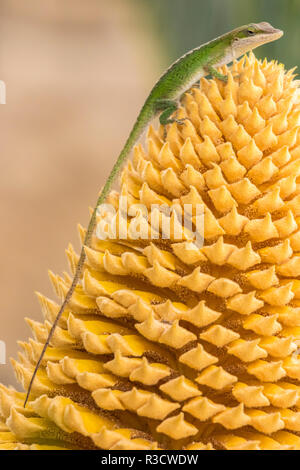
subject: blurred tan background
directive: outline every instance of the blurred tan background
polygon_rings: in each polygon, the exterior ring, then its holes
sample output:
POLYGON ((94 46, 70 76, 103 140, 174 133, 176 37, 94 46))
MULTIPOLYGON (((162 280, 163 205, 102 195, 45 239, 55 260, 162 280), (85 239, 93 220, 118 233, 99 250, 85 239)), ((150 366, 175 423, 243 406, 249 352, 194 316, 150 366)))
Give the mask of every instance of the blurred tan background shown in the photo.
MULTIPOLYGON (((60 273, 66 268, 65 248, 70 240, 79 248, 76 225, 79 221, 86 225, 88 221, 88 206, 94 204, 97 195, 127 135, 141 105, 161 66, 142 18, 144 14, 135 2, 120 0, 35 0, 0 0, 0 79, 6 83, 7 103, 0 106, 1 163, 0 168, 0 242, 1 258, 0 281, 0 340, 5 340, 7 347, 7 357, 16 356, 16 340, 28 338, 29 330, 24 321, 24 315, 38 320, 42 318, 34 289, 54 298, 47 274, 48 268, 60 273)), ((14 383, 10 363, 0 366, 0 382, 14 383)))
MULTIPOLYGON (((260 48, 256 52, 259 57, 275 58, 291 67, 299 63, 299 30, 300 0, 49 0, 0 0, 0 79, 7 84, 7 104, 0 106, 0 219, 1 223, 0 238, 1 265, 0 274, 0 339, 7 343, 7 357, 16 356, 16 341, 26 339, 30 332, 24 321, 24 315, 41 321, 42 316, 34 293, 34 289, 54 298, 47 274, 49 268, 60 274, 67 266, 64 251, 70 241, 79 249, 76 223, 88 224, 88 207, 95 203, 97 194, 109 172, 153 83, 170 63, 186 51, 240 25, 251 22, 268 21, 285 31, 285 36, 280 40, 260 48)), ((15 383, 10 365, 0 365, 0 382, 15 383)))

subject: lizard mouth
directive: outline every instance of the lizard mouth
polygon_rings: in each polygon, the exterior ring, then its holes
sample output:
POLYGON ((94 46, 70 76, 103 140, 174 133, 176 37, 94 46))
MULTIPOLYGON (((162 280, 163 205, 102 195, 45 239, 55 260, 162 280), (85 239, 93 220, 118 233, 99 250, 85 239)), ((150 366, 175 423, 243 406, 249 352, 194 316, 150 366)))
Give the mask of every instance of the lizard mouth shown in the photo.
POLYGON ((255 37, 251 38, 246 38, 238 48, 238 54, 240 55, 247 52, 248 50, 253 49, 261 45, 266 44, 270 42, 272 42, 280 38, 284 34, 282 30, 276 29, 270 26, 270 30, 262 32, 261 34, 257 34, 255 37))
POLYGON ((264 35, 266 39, 266 43, 267 42, 273 41, 278 39, 283 36, 283 31, 274 27, 268 23, 264 22, 261 23, 257 25, 260 28, 264 35))
POLYGON ((275 28, 270 24, 266 22, 262 22, 255 25, 262 33, 269 35, 274 38, 276 39, 282 36, 283 35, 283 31, 279 29, 275 28))
POLYGON ((282 34, 284 34, 282 30, 278 29, 273 28, 275 29, 270 33, 271 38, 269 39, 272 40, 272 41, 278 39, 284 35, 282 34))
POLYGON ((283 32, 283 31, 278 29, 274 29, 273 31, 267 34, 265 34, 261 36, 262 40, 263 45, 264 44, 275 41, 276 40, 282 37, 284 33, 283 32))

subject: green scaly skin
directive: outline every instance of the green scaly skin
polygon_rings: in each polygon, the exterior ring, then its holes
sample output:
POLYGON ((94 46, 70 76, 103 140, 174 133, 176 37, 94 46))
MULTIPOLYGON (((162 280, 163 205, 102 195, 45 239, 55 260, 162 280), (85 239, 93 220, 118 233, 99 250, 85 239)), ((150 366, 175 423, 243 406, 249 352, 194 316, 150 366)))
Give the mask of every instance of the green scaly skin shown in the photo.
POLYGON ((216 67, 226 64, 247 52, 265 43, 275 40, 282 36, 282 31, 274 28, 268 23, 263 22, 258 24, 250 24, 236 29, 192 50, 181 57, 167 69, 152 89, 141 110, 130 134, 117 160, 114 165, 98 199, 90 220, 73 280, 52 327, 34 371, 29 385, 24 406, 25 407, 29 397, 35 377, 59 320, 69 302, 76 287, 81 277, 82 271, 86 256, 84 246, 90 247, 92 237, 96 224, 96 217, 99 206, 104 203, 120 170, 134 146, 151 120, 159 114, 160 123, 165 126, 175 121, 182 125, 182 120, 171 119, 171 115, 178 109, 180 96, 202 77, 209 74, 218 79, 226 81, 227 77, 217 72, 216 67))

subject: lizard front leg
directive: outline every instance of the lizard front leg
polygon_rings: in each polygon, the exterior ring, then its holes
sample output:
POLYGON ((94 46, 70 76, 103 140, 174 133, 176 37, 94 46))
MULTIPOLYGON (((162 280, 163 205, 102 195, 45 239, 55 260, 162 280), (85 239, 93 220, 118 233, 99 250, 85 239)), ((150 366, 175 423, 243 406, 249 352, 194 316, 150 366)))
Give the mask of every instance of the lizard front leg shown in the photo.
POLYGON ((222 81, 227 82, 228 78, 227 75, 222 74, 215 69, 212 65, 207 65, 205 68, 205 69, 209 74, 218 79, 222 81))

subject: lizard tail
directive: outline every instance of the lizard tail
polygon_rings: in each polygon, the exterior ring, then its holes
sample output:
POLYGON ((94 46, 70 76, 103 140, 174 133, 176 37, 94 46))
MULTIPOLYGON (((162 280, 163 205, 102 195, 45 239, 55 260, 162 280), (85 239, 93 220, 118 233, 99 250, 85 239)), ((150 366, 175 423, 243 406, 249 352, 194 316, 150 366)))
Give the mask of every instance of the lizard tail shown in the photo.
POLYGON ((154 115, 148 107, 144 106, 141 111, 127 140, 118 158, 113 167, 99 196, 91 217, 83 243, 79 259, 73 279, 72 283, 69 289, 52 326, 39 358, 37 362, 30 381, 24 403, 24 408, 25 408, 29 398, 35 378, 42 361, 47 348, 51 340, 57 325, 74 292, 82 273, 83 266, 86 258, 85 250, 85 246, 89 247, 96 224, 97 220, 97 211, 100 205, 104 203, 119 172, 127 157, 135 144, 143 132, 148 123, 154 115))

